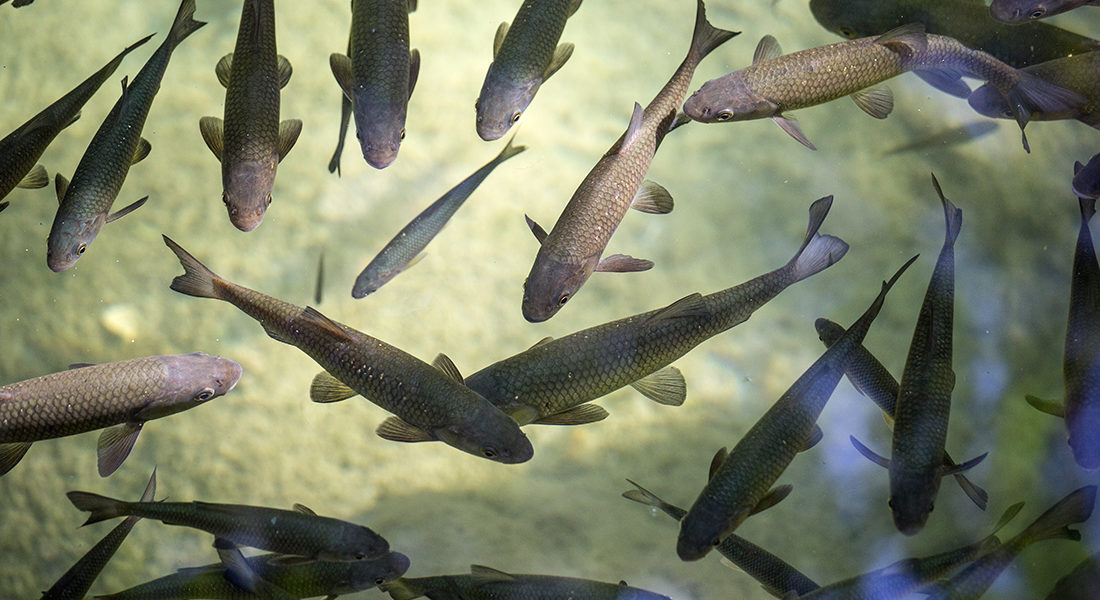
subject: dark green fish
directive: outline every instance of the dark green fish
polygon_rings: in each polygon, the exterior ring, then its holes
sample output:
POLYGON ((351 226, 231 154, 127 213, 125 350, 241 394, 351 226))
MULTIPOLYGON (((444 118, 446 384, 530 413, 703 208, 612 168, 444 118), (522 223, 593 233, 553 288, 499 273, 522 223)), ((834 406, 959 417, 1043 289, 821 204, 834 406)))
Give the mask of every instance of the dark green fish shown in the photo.
POLYGON ((1069 573, 1058 580, 1050 593, 1046 596, 1046 600, 1094 600, 1096 590, 1100 588, 1100 552, 1093 554, 1082 561, 1069 573))
POLYGON ((419 68, 419 51, 410 49, 408 13, 416 8, 415 0, 352 0, 352 17, 348 56, 336 53, 330 55, 330 67, 345 96, 351 100, 358 137, 365 161, 377 169, 385 168, 395 160, 405 133, 407 105, 417 79, 419 68))
POLYGON ((787 111, 816 105, 849 95, 860 108, 875 118, 885 118, 893 109, 893 97, 889 89, 878 84, 910 70, 940 90, 961 97, 968 97, 971 88, 960 79, 964 76, 986 80, 1005 98, 1022 131, 1032 112, 1052 112, 1072 109, 1085 103, 1086 97, 1009 66, 986 53, 967 48, 953 38, 925 33, 923 24, 915 23, 901 26, 884 34, 821 46, 783 55, 775 38, 766 35, 758 45, 751 65, 707 82, 684 103, 684 111, 691 119, 708 123, 770 118, 796 140, 811 149, 816 149, 793 120, 786 116, 787 111))
MULTIPOLYGON (((861 345, 852 351, 845 373, 854 387, 873 401, 881 410, 888 424, 893 425, 899 386, 897 381, 881 363, 863 346, 861 345)), ((988 495, 986 491, 972 482, 962 472, 955 472, 953 476, 962 490, 980 509, 985 510, 988 502, 988 495)), ((814 322, 821 341, 828 347, 835 343, 845 331, 841 325, 820 317, 814 322)), ((943 467, 948 470, 953 470, 958 466, 945 451, 943 459, 943 467)))
POLYGON ((107 64, 65 95, 47 107, 0 141, 0 190, 0 201, 16 187, 29 188, 39 188, 48 185, 48 177, 44 168, 36 163, 48 146, 59 133, 78 118, 82 107, 108 78, 112 75, 126 55, 149 40, 153 36, 147 36, 125 49, 107 64))
POLYGON ((938 591, 925 590, 930 600, 973 600, 979 598, 1023 549, 1035 542, 1048 539, 1080 540, 1080 532, 1069 529, 1069 525, 1086 521, 1093 511, 1097 486, 1086 486, 1073 491, 1045 512, 1024 530, 998 547, 982 556, 946 582, 938 586, 938 591))
POLYGON ((395 600, 410 600, 423 596, 435 599, 460 600, 546 600, 557 599, 580 600, 670 600, 665 596, 638 588, 631 587, 622 581, 616 584, 576 578, 540 575, 511 574, 480 565, 471 565, 471 574, 441 576, 417 578, 401 578, 380 587, 395 600))
POLYGON ((532 457, 534 449, 515 421, 464 385, 452 362, 443 355, 430 365, 380 340, 329 319, 311 307, 302 308, 227 281, 214 273, 165 235, 164 241, 178 257, 186 272, 172 281, 171 289, 192 296, 219 299, 230 303, 260 322, 270 337, 299 348, 327 370, 311 389, 311 398, 318 402, 333 402, 358 393, 397 416, 384 422, 377 432, 384 438, 404 442, 439 440, 471 454, 504 463, 524 462, 532 457))
POLYGON ((915 257, 902 266, 882 288, 873 303, 836 343, 825 351, 749 430, 727 454, 724 448, 717 453, 711 463, 709 480, 682 521, 676 552, 685 561, 700 559, 727 537, 751 514, 762 510, 776 503, 778 490, 770 488, 791 462, 796 453, 811 447, 820 433, 816 421, 843 374, 852 349, 859 345, 882 306, 887 292, 913 261, 915 257))
POLYGON ((1032 22, 1016 26, 1001 23, 992 18, 984 0, 810 0, 810 8, 817 21, 828 30, 849 39, 879 35, 893 28, 909 23, 922 23, 928 33, 942 35, 954 38, 967 47, 986 52, 1017 68, 1091 51, 1100 47, 1100 42, 1045 23, 1032 22))
POLYGON ((387 243, 356 278, 352 291, 352 298, 361 298, 375 291, 398 274, 418 261, 422 251, 441 230, 467 199, 498 165, 525 150, 526 146, 513 146, 510 139, 506 146, 497 156, 447 192, 418 215, 387 243))
POLYGON ((200 130, 207 145, 222 164, 223 201, 227 208, 231 222, 241 231, 251 231, 261 224, 266 208, 271 204, 271 194, 278 164, 294 145, 301 131, 302 122, 296 119, 279 122, 280 90, 291 77, 291 65, 285 58, 277 54, 275 33, 274 0, 246 0, 243 4, 240 24, 234 52, 222 58, 216 66, 219 81, 227 88, 223 120, 215 117, 204 117, 200 122, 200 130))
POLYGON ((633 207, 644 212, 666 213, 672 210, 672 200, 667 191, 652 182, 643 185, 644 176, 660 143, 673 124, 695 68, 706 55, 738 33, 715 28, 707 21, 703 0, 698 0, 693 36, 687 55, 669 80, 644 110, 636 103, 628 128, 592 169, 577 189, 549 234, 532 221, 527 220, 541 245, 524 286, 522 313, 529 322, 540 322, 549 319, 575 294, 594 271, 637 271, 652 268, 652 262, 621 255, 601 257, 613 233, 629 208, 633 207))
POLYGON ((477 113, 476 128, 480 137, 487 141, 496 140, 503 136, 520 117, 532 100, 542 83, 559 70, 571 56, 574 46, 570 43, 558 44, 567 20, 579 7, 582 0, 524 0, 510 27, 506 21, 498 27, 493 44, 493 57, 475 105, 477 113))
POLYGON ((72 267, 99 233, 104 224, 118 219, 141 206, 147 197, 113 213, 110 210, 131 166, 145 157, 150 149, 149 143, 141 137, 142 130, 172 53, 178 44, 205 24, 192 18, 195 10, 195 0, 183 0, 168 35, 129 85, 123 80, 123 93, 93 138, 76 169, 71 184, 58 174, 56 180, 57 194, 60 204, 48 238, 47 263, 51 270, 58 272, 72 267))
POLYGON ((817 233, 833 202, 831 196, 814 201, 809 210, 809 224, 800 248, 786 265, 736 286, 704 296, 695 292, 665 307, 575 332, 559 339, 545 339, 527 350, 467 376, 465 384, 522 423, 581 424, 606 417, 605 410, 588 402, 629 384, 661 404, 676 405, 683 403, 687 388, 677 368, 667 366, 702 342, 747 320, 754 312, 792 284, 817 273, 842 259, 849 246, 838 238, 817 233))
MULTIPOLYGON (((1061 87, 1079 94, 1087 99, 1085 104, 1067 110, 1053 111, 1035 111, 1030 116, 1030 120, 1047 120, 1076 119, 1094 128, 1100 128, 1100 50, 1069 57, 1056 59, 1024 68, 1023 71, 1061 87)), ((972 108, 982 115, 993 118, 1013 118, 1012 110, 1001 94, 994 88, 988 85, 983 85, 975 90, 968 98, 968 102, 972 108)))
POLYGON ((232 390, 242 373, 241 366, 230 360, 198 353, 144 357, 113 363, 72 365, 69 370, 0 386, 0 475, 6 473, 20 461, 33 442, 107 428, 100 436, 98 444, 98 471, 104 478, 115 471, 129 454, 145 422, 174 414, 205 403, 232 390))
MULTIPOLYGON (((125 519, 84 555, 48 590, 43 593, 41 600, 83 600, 88 591, 102 570, 110 560, 141 517, 132 516, 125 519)), ((156 488, 155 478, 156 472, 155 468, 139 501, 144 502, 153 502, 156 488)))
MULTIPOLYGON (((34 0, 14 0, 11 5, 16 8, 26 6, 33 3, 34 0)), ((0 0, 0 5, 8 2, 10 0, 0 0)))
POLYGON ((999 21, 1013 25, 1041 19, 1066 12, 1084 6, 1100 6, 1100 0, 992 0, 989 9, 992 16, 999 21))
MULTIPOLYGON (((735 534, 730 534, 715 549, 738 568, 758 581, 767 592, 778 598, 783 598, 790 593, 798 597, 821 587, 786 562, 760 547, 735 534)), ((622 493, 625 498, 660 509, 675 520, 679 522, 688 511, 665 502, 648 490, 628 479, 636 489, 622 493)))

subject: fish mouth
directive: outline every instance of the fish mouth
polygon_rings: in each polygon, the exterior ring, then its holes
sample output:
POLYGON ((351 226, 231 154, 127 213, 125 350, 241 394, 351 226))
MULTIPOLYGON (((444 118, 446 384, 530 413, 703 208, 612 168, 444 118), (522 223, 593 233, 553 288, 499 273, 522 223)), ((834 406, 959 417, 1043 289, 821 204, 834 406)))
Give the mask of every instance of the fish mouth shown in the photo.
POLYGON ((700 549, 683 538, 677 541, 677 554, 682 561, 694 561, 702 559, 709 551, 709 546, 700 549))

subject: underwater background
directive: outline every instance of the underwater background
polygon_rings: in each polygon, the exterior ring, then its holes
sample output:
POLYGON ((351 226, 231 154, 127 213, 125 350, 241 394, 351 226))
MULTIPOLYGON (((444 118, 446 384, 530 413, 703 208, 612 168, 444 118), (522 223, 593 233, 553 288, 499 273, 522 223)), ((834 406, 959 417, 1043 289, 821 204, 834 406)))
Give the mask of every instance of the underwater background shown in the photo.
MULTIPOLYGON (((146 206, 105 228, 75 269, 55 274, 45 267, 45 239, 57 206, 52 189, 15 190, 0 223, 0 384, 66 369, 69 364, 204 350, 240 362, 245 372, 235 390, 204 407, 150 423, 122 468, 107 480, 95 474, 95 432, 38 443, 0 483, 0 598, 36 598, 114 524, 78 528, 85 518, 63 495, 76 489, 135 499, 156 465, 159 497, 289 507, 294 503, 371 527, 412 560, 409 577, 466 572, 472 562, 507 571, 623 581, 680 599, 770 598, 750 577, 724 566, 716 555, 687 564, 675 556, 676 523, 620 496, 630 477, 671 503, 688 507, 702 487, 713 452, 734 443, 824 350, 812 324, 821 315, 849 326, 896 268, 916 252, 922 256, 892 291, 864 343, 899 378, 925 288, 943 239, 943 212, 930 183, 931 171, 965 216, 957 243, 953 411, 947 448, 959 462, 989 451, 987 459, 967 474, 991 495, 984 514, 946 479, 927 528, 911 539, 895 531, 887 504, 887 474, 853 450, 848 434, 886 454, 891 436, 877 409, 844 379, 819 420, 825 439, 795 460, 778 482, 795 485, 785 502, 748 520, 736 532, 778 555, 821 584, 980 539, 1012 502, 1027 504, 1001 536, 1011 536, 1068 492, 1098 479, 1073 463, 1062 422, 1028 407, 1024 394, 1059 399, 1071 261, 1080 216, 1069 186, 1073 165, 1100 150, 1098 134, 1077 121, 1032 123, 1027 129, 1033 152, 1024 154, 1014 122, 964 145, 886 154, 894 147, 980 118, 965 104, 906 74, 889 82, 897 101, 888 120, 873 120, 844 99, 795 113, 818 152, 802 147, 769 121, 687 126, 665 139, 646 176, 668 188, 677 204, 671 215, 628 214, 607 249, 656 262, 644 273, 599 273, 552 321, 530 325, 519 313, 522 285, 537 249, 522 214, 550 228, 587 171, 626 128, 634 101, 647 104, 681 62, 690 40, 695 4, 689 0, 588 0, 568 22, 562 40, 577 45, 572 59, 544 85, 518 125, 516 141, 529 149, 495 170, 429 248, 423 261, 362 301, 350 298, 351 283, 382 245, 423 208, 499 152, 506 139, 486 144, 475 134, 473 105, 490 60, 495 28, 516 15, 518 0, 423 0, 410 18, 411 44, 422 56, 399 160, 381 172, 365 164, 350 132, 340 177, 325 171, 338 134, 340 92, 327 63, 329 53, 345 51, 350 15, 346 0, 276 3, 278 48, 295 69, 282 95, 281 119, 302 119, 303 135, 279 168, 271 206, 261 227, 245 234, 231 226, 220 199, 220 167, 199 136, 199 117, 222 114, 224 91, 214 75, 215 62, 234 48, 240 2, 199 0, 196 18, 210 23, 177 48, 144 129, 153 153, 132 168, 114 208, 149 194, 146 206), (720 290, 781 266, 798 248, 811 201, 832 193, 836 201, 822 229, 852 246, 840 263, 782 293, 746 322, 704 343, 675 363, 687 380, 688 398, 682 407, 658 406, 628 387, 598 401, 612 416, 581 427, 528 426, 536 457, 526 464, 503 466, 439 445, 384 442, 373 431, 388 413, 359 397, 329 406, 309 402, 309 383, 320 367, 296 348, 269 339, 255 321, 221 302, 186 297, 167 288, 181 268, 159 237, 166 233, 224 278, 290 302, 312 305, 318 258, 324 251, 324 314, 428 360, 444 351, 465 375, 552 337, 666 305, 688 293, 720 290)), ((40 0, 22 9, 0 8, 0 132, 8 133, 142 36, 160 33, 130 57, 41 158, 49 173, 69 176, 118 94, 121 77, 135 74, 171 24, 177 1, 40 0)), ((815 22, 804 0, 769 2, 708 0, 708 17, 715 26, 744 32, 703 60, 689 89, 749 63, 759 37, 772 33, 787 52, 840 40, 815 22)), ((138 525, 91 590, 112 593, 184 567, 216 562, 209 535, 150 521, 138 525)), ((1095 519, 1081 526, 1082 542, 1050 541, 1023 552, 985 597, 1009 599, 1039 598, 1081 559, 1100 548, 1095 519)), ((1049 20, 1084 35, 1100 35, 1100 10, 1083 9, 1049 20)), ((385 597, 376 589, 348 597, 385 597)))

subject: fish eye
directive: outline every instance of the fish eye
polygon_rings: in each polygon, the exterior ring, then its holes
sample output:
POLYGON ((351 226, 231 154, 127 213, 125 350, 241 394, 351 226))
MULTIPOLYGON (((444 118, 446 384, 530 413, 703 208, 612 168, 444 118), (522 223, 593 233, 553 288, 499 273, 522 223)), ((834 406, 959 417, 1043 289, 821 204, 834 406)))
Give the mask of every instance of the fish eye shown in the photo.
POLYGON ((213 390, 209 388, 206 388, 194 397, 197 401, 206 401, 212 398, 214 394, 213 390))
POLYGON ((1001 112, 1002 117, 1007 118, 1005 119, 1010 119, 1014 118, 1014 115, 1011 110, 1007 109, 1006 109, 1001 112))
POLYGON ((855 31, 850 28, 844 27, 840 27, 837 31, 840 35, 846 38, 850 39, 856 37, 855 31))
POLYGON ((226 193, 223 192, 222 199, 223 204, 228 205, 228 198, 226 194, 226 193))
POLYGON ((404 140, 406 135, 406 129, 404 128, 402 128, 400 132, 399 138, 400 140, 404 140))
POLYGON ((266 196, 265 203, 265 207, 270 205, 272 201, 272 197, 270 193, 266 196))
POLYGON ((1044 16, 1046 12, 1044 8, 1039 7, 1032 11, 1028 16, 1032 19, 1038 19, 1044 16))
POLYGON ((894 508, 894 504, 892 498, 888 500, 888 504, 889 508, 893 509, 894 508))
POLYGON ((386 581, 384 577, 377 577, 373 580, 375 585, 380 585, 384 583, 386 581))
POLYGON ((82 244, 78 247, 77 251, 77 255, 81 255, 86 251, 87 245, 88 244, 82 244))
POLYGON ((730 111, 723 111, 719 113, 715 116, 716 121, 726 121, 732 119, 733 115, 730 111))
POLYGON ((720 544, 721 540, 717 538, 714 538, 711 543, 711 545, 716 547, 717 546, 720 544))
POLYGON ((517 112, 513 114, 511 118, 511 122, 514 123, 518 121, 520 119, 521 113, 522 112, 518 111, 517 112))
POLYGON ((571 295, 567 293, 565 294, 564 294, 560 297, 558 302, 558 306, 562 306, 569 300, 570 296, 571 295))
POLYGON ((362 560, 366 558, 366 555, 362 553, 358 552, 357 552, 352 555, 355 560, 362 560))
POLYGON ((487 458, 494 458, 497 456, 497 452, 491 448, 483 448, 481 452, 487 458))

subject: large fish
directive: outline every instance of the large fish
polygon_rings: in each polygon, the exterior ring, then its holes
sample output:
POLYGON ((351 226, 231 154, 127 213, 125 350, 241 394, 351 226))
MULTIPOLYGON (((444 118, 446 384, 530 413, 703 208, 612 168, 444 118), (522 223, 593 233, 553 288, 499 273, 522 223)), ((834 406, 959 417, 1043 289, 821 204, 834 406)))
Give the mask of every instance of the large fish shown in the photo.
POLYGON ((236 45, 233 53, 221 58, 216 67, 217 78, 226 88, 224 120, 213 117, 203 117, 200 122, 200 130, 207 145, 222 164, 223 201, 227 208, 231 222, 241 231, 251 231, 261 224, 266 208, 271 204, 271 194, 278 164, 294 145, 301 131, 302 122, 296 119, 279 122, 280 88, 285 86, 291 75, 291 64, 276 52, 274 0, 246 0, 243 5, 236 45))
POLYGON ((702 342, 747 320, 754 312, 792 284, 817 273, 842 259, 849 246, 838 238, 817 233, 833 202, 831 196, 816 200, 809 209, 810 219, 804 239, 794 256, 784 266, 740 284, 708 295, 691 294, 665 307, 585 329, 557 339, 545 339, 524 352, 491 365, 466 378, 467 385, 521 423, 577 424, 602 419, 607 413, 589 402, 628 384, 661 404, 680 405, 687 393, 682 375, 670 364, 702 342))
MULTIPOLYGON (((1100 50, 1069 57, 1056 59, 1024 68, 1023 71, 1068 90, 1074 91, 1087 99, 1085 104, 1067 110, 1051 112, 1033 111, 1029 120, 1043 120, 1076 119, 1094 128, 1100 128, 1100 50)), ((1014 118, 1011 108, 1001 94, 992 86, 986 84, 976 89, 968 98, 968 102, 974 110, 987 117, 1010 119, 1014 118)))
POLYGON ((141 137, 141 132, 173 51, 178 44, 205 24, 192 18, 195 10, 195 0, 183 0, 167 37, 128 85, 124 78, 122 94, 94 136, 76 169, 71 184, 58 174, 56 181, 57 195, 60 203, 47 242, 47 265, 55 272, 71 268, 94 240, 105 223, 115 221, 141 206, 148 197, 143 198, 113 213, 109 212, 122 186, 131 165, 144 158, 150 150, 150 143, 141 137))
POLYGON ((153 356, 97 365, 75 364, 68 370, 0 386, 0 475, 6 473, 20 461, 33 442, 107 428, 100 436, 98 443, 98 471, 104 478, 115 471, 127 457, 145 423, 201 405, 232 390, 242 373, 240 365, 230 360, 199 353, 179 355, 153 356))
POLYGON ((770 488, 794 458, 795 454, 812 446, 820 434, 816 421, 843 374, 851 350, 861 342, 879 311, 889 290, 916 257, 905 263, 882 288, 873 303, 836 343, 822 354, 745 434, 731 451, 720 449, 711 462, 709 480, 683 519, 677 543, 677 554, 684 561, 700 559, 727 537, 751 514, 765 509, 779 500, 778 489, 770 488))
MULTIPOLYGON (((125 519, 84 555, 47 590, 43 594, 40 600, 83 600, 91 586, 141 517, 131 516, 125 519)), ((155 480, 156 472, 155 467, 139 502, 153 502, 155 494, 155 480)))
POLYGON ((345 385, 398 417, 385 421, 378 434, 387 439, 405 442, 439 440, 471 454, 504 463, 524 462, 533 456, 533 448, 514 420, 464 385, 452 362, 443 355, 430 365, 380 340, 329 319, 311 307, 302 308, 227 281, 214 273, 165 235, 165 243, 178 257, 186 272, 172 281, 171 289, 192 296, 219 299, 230 303, 260 322, 270 337, 299 348, 327 370, 323 381, 328 388, 314 386, 310 396, 316 401, 334 401, 338 399, 322 390, 345 385))
POLYGON ((542 83, 559 70, 573 53, 573 43, 558 44, 567 20, 579 7, 583 0, 528 0, 523 2, 511 25, 505 22, 498 27, 493 44, 493 60, 486 75, 478 98, 475 103, 477 132, 483 140, 489 141, 501 138, 520 117, 532 100, 542 83))
POLYGON ((885 118, 893 109, 893 97, 889 89, 878 84, 910 70, 940 90, 965 98, 971 90, 960 78, 966 76, 987 80, 1006 99, 1022 131, 1033 111, 1052 112, 1072 109, 1087 102, 1083 96, 1011 67, 986 53, 969 49, 950 37, 926 34, 921 23, 903 25, 882 35, 821 46, 783 55, 774 37, 764 36, 758 45, 751 65, 707 82, 685 102, 684 111, 691 119, 707 123, 770 118, 795 139, 811 149, 816 149, 786 112, 823 103, 849 95, 860 108, 875 118, 885 118))
MULTIPOLYGON (((379 169, 386 167, 396 159, 400 145, 405 136, 405 124, 408 100, 416 83, 419 69, 419 51, 410 49, 408 13, 416 8, 416 0, 352 0, 352 18, 348 55, 333 53, 330 57, 330 67, 345 96, 351 101, 358 140, 365 160, 372 166, 379 169)), ((338 155, 333 158, 338 167, 338 155)))
POLYGON ((82 107, 108 78, 112 75, 126 55, 149 40, 153 36, 147 36, 130 46, 68 93, 47 107, 0 141, 0 187, 0 201, 16 187, 37 188, 48 185, 48 177, 44 168, 36 164, 47 147, 60 132, 78 118, 82 107))
POLYGON ((670 600, 666 596, 629 586, 623 580, 616 584, 576 578, 542 575, 511 574, 484 566, 472 565, 470 574, 398 579, 380 587, 394 600, 410 600, 423 596, 435 599, 462 600, 533 600, 542 599, 597 600, 670 600))
POLYGON ((707 20, 703 0, 698 0, 693 36, 687 55, 666 84, 644 110, 636 102, 628 129, 592 169, 577 189, 549 234, 529 220, 540 247, 524 286, 522 313, 529 322, 540 322, 549 319, 575 294, 594 271, 636 271, 651 268, 652 262, 621 255, 600 258, 609 240, 628 209, 633 207, 644 212, 668 213, 672 208, 672 201, 666 190, 655 184, 643 184, 643 180, 658 146, 673 124, 695 68, 707 54, 738 33, 715 28, 707 20))
POLYGON ((992 16, 999 21, 1011 24, 1019 24, 1041 19, 1066 12, 1084 6, 1100 6, 1100 0, 992 0, 989 9, 992 16))
POLYGON ((420 253, 442 229, 467 199, 499 164, 525 150, 526 146, 513 146, 510 139, 504 149, 492 160, 480 168, 446 193, 419 214, 385 245, 357 277, 352 288, 352 297, 361 298, 375 291, 398 274, 419 260, 420 253))
POLYGON ((1033 22, 1015 26, 1000 23, 991 17, 984 0, 810 0, 810 8, 817 21, 828 30, 849 39, 879 35, 893 28, 910 23, 923 23, 928 33, 943 35, 957 39, 964 46, 989 53, 1004 62, 1018 68, 1055 59, 1083 53, 1100 48, 1100 42, 1044 23, 1033 22))

